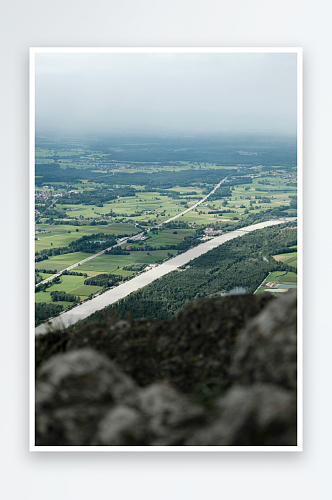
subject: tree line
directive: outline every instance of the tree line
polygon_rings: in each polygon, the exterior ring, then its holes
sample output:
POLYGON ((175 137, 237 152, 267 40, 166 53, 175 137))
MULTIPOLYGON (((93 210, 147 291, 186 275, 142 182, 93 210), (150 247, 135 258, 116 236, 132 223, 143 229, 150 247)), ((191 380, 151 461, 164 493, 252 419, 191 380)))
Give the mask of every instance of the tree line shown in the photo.
POLYGON ((177 270, 157 280, 140 290, 131 294, 114 305, 107 307, 103 313, 97 312, 92 317, 101 319, 106 314, 112 315, 119 319, 126 319, 126 317, 138 318, 142 317, 161 320, 167 320, 175 318, 184 305, 195 298, 217 296, 222 292, 228 292, 236 287, 244 287, 248 293, 253 293, 270 271, 281 270, 294 272, 294 268, 274 260, 273 256, 294 243, 294 235, 292 231, 282 231, 282 225, 258 230, 227 242, 220 246, 195 259, 185 266, 186 269, 177 270))
POLYGON ((87 278, 84 282, 85 285, 90 285, 104 287, 110 287, 123 280, 123 276, 111 274, 103 273, 93 277, 87 278))
POLYGON ((117 243, 115 234, 93 233, 95 234, 87 235, 82 237, 77 240, 71 242, 68 246, 64 247, 58 247, 40 250, 35 253, 35 261, 38 262, 52 256, 75 252, 92 253, 96 253, 116 244, 117 243))

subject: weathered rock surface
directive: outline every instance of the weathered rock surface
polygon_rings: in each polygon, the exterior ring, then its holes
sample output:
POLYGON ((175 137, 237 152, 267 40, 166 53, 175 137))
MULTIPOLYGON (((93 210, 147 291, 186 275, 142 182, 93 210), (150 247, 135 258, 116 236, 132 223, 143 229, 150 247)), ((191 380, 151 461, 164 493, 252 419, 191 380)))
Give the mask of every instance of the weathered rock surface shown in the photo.
POLYGON ((250 320, 241 332, 237 340, 230 369, 230 373, 233 379, 244 384, 251 384, 255 382, 270 382, 292 389, 296 389, 297 381, 297 295, 291 291, 285 294, 277 300, 273 300, 257 317, 250 320))
POLYGON ((70 352, 59 356, 53 357, 44 364, 39 371, 38 376, 36 399, 36 404, 45 407, 71 403, 96 402, 103 400, 116 401, 125 401, 132 398, 135 393, 135 385, 132 380, 118 369, 114 363, 109 360, 106 356, 99 354, 89 349, 80 349, 82 350, 70 352))
POLYGON ((82 445, 89 444, 90 438, 94 435, 96 425, 112 405, 122 402, 127 402, 133 405, 136 399, 136 384, 126 375, 117 369, 113 362, 103 355, 89 349, 80 350, 54 356, 46 362, 39 370, 36 386, 36 444, 43 443, 45 439, 51 445, 82 445))
POLYGON ((103 419, 99 422, 94 440, 92 441, 92 445, 118 446, 126 446, 145 445, 149 443, 151 436, 147 422, 138 410, 136 410, 127 406, 118 405, 107 413, 103 419))
POLYGON ((292 391, 287 391, 271 384, 261 384, 257 383, 249 387, 241 386, 232 387, 223 398, 219 399, 212 419, 212 423, 195 433, 185 444, 193 446, 244 446, 248 445, 277 446, 296 445, 296 394, 292 391))
POLYGON ((205 411, 200 407, 191 403, 183 395, 179 393, 173 388, 165 384, 156 383, 140 391, 139 396, 139 408, 148 420, 148 424, 152 433, 157 439, 150 444, 156 445, 176 445, 183 444, 183 440, 187 437, 190 429, 195 429, 200 424, 205 421, 205 411))
POLYGON ((296 444, 296 293, 288 292, 280 298, 273 299, 269 296, 233 296, 195 301, 187 306, 174 322, 136 321, 87 325, 71 334, 49 334, 37 339, 36 346, 40 363, 36 378, 36 444, 40 446, 77 446, 88 445, 111 446, 181 446, 283 446, 296 444), (49 352, 61 352, 43 362, 49 352))
POLYGON ((188 304, 180 313, 176 320, 163 322, 148 320, 143 320, 88 324, 74 330, 72 334, 64 333, 42 335, 36 338, 36 359, 40 363, 53 353, 55 347, 59 353, 88 347, 103 353, 116 363, 142 387, 157 381, 166 380, 182 392, 192 392, 197 385, 208 380, 213 383, 218 379, 218 385, 227 387, 230 382, 228 372, 231 356, 232 348, 239 332, 249 319, 257 315, 273 298, 266 294, 255 296, 250 294, 238 296, 234 295, 221 298, 196 300, 188 304))

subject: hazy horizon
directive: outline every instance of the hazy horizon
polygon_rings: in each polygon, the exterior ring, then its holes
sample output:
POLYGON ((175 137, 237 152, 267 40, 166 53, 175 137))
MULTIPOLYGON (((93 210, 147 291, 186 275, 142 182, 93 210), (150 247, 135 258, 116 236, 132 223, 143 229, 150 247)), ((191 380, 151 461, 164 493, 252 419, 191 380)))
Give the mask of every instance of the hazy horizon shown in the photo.
POLYGON ((68 53, 48 54, 36 54, 36 134, 49 133, 139 135, 183 135, 212 134, 271 135, 296 136, 297 114, 297 53, 223 54, 130 53, 118 54, 113 53, 93 54, 68 53))

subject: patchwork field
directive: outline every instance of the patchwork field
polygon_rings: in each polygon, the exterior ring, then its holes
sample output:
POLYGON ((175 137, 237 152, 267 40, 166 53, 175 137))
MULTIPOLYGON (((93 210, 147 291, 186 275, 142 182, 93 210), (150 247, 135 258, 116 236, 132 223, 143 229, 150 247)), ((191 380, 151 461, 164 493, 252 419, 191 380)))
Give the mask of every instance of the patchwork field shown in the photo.
MULTIPOLYGON (((51 257, 46 260, 36 263, 35 266, 36 269, 57 270, 58 272, 88 257, 93 254, 89 254, 81 252, 76 252, 74 253, 70 253, 51 257)), ((81 271, 80 267, 77 267, 76 271, 81 271)))
POLYGON ((111 222, 106 225, 84 225, 77 227, 70 225, 59 225, 41 224, 36 226, 36 231, 51 231, 46 233, 39 233, 34 236, 39 239, 35 243, 35 251, 39 251, 44 249, 48 249, 54 247, 63 247, 76 240, 84 236, 101 233, 110 234, 114 234, 120 236, 127 234, 136 234, 137 230, 134 224, 130 223, 125 223, 111 222))
MULTIPOLYGON (((35 301, 40 303, 41 302, 45 302, 47 303, 52 302, 51 292, 56 291, 62 291, 79 297, 81 300, 87 298, 91 293, 94 294, 100 291, 102 287, 88 285, 84 285, 85 277, 81 276, 62 275, 60 279, 60 283, 54 284, 48 288, 44 291, 41 291, 35 294, 35 301)), ((62 305, 66 308, 73 304, 70 302, 58 301, 57 303, 62 305)))
MULTIPOLYGON (((128 266, 136 263, 151 264, 168 257, 168 252, 165 250, 157 250, 152 252, 142 251, 138 251, 130 252, 130 255, 106 255, 104 254, 93 259, 83 264, 78 268, 80 272, 85 272, 90 276, 104 272, 116 274, 120 274, 120 272, 124 266, 128 266)), ((126 270, 124 275, 130 275, 134 273, 126 270)))
POLYGON ((274 257, 275 260, 280 261, 291 266, 296 267, 297 267, 297 252, 291 252, 293 253, 289 253, 276 255, 274 257))
POLYGON ((75 289, 73 289, 71 293, 73 293, 76 295, 86 297, 84 296, 89 296, 90 294, 94 294, 101 290, 102 287, 95 286, 91 285, 83 285, 75 289))
POLYGON ((292 288, 296 288, 297 284, 297 274, 293 272, 288 272, 274 271, 265 279, 263 283, 257 291, 256 294, 262 293, 266 291, 275 295, 279 295, 281 293, 285 293, 288 289, 292 288))
MULTIPOLYGON (((282 215, 291 216, 296 215, 296 170, 291 166, 268 167, 252 163, 255 158, 240 156, 234 163, 234 151, 225 156, 223 149, 224 166, 218 163, 214 152, 204 153, 210 162, 197 158, 190 150, 179 148, 161 149, 153 144, 146 149, 140 146, 137 150, 130 145, 102 147, 79 143, 69 144, 55 141, 54 148, 36 143, 36 219, 35 250, 39 257, 49 256, 35 265, 36 269, 60 271, 94 254, 78 252, 52 256, 58 248, 65 247, 83 237, 98 233, 113 234, 117 237, 129 237, 154 227, 183 212, 203 198, 226 176, 231 183, 222 185, 226 189, 175 220, 175 227, 146 233, 147 239, 123 244, 124 249, 129 245, 141 248, 148 246, 155 248, 182 243, 184 239, 207 227, 229 231, 236 225, 246 225, 248 217, 273 209, 282 207, 282 215), (174 154, 180 157, 172 160, 163 159, 174 154), (236 176, 244 176, 238 185, 236 176), (122 157, 124 150, 128 159, 122 157), (51 170, 49 164, 55 164, 51 170)), ((133 264, 155 264, 177 254, 177 250, 130 251, 130 255, 101 255, 75 268, 74 271, 86 273, 90 277, 103 273, 115 273, 127 278, 139 271, 123 269, 133 264)), ((50 302, 50 291, 65 291, 76 295, 83 299, 100 291, 100 287, 84 285, 84 277, 63 276, 60 283, 36 294, 36 302, 50 302)), ((297 252, 295 247, 292 253, 275 255, 277 261, 297 267, 297 252)), ((269 280, 278 284, 297 283, 290 272, 286 277, 270 275, 269 280)), ((93 247, 78 247, 95 252, 93 247)), ((258 294, 268 287, 264 285, 259 289, 258 294)), ((40 273, 43 280, 50 275, 40 273)), ((61 303, 65 308, 71 303, 61 303)))
MULTIPOLYGON (((179 197, 174 199, 159 193, 146 191, 142 192, 137 192, 135 196, 130 196, 107 202, 101 207, 95 205, 69 204, 56 204, 55 207, 65 211, 66 215, 82 224, 86 221, 95 220, 97 225, 100 219, 111 219, 111 225, 107 226, 109 231, 114 231, 113 224, 132 223, 132 233, 136 230, 134 224, 142 222, 151 226, 158 224, 180 213, 200 199, 205 196, 202 189, 197 187, 178 187, 171 188, 169 191, 178 193, 179 197), (65 209, 79 209, 76 211, 65 209)), ((252 179, 252 183, 233 186, 231 192, 231 196, 226 198, 227 206, 224 205, 225 198, 205 202, 181 217, 183 221, 200 225, 212 220, 214 222, 223 221, 233 223, 240 219, 244 219, 249 215, 258 211, 284 206, 289 206, 292 197, 296 196, 296 183, 290 183, 288 178, 284 179, 266 175, 252 179), (212 210, 225 211, 225 214, 210 214, 212 210)), ((47 248, 53 244, 57 245, 62 242, 61 238, 54 241, 46 235, 36 235, 40 240, 36 242, 36 249, 47 248)), ((52 230, 58 238, 64 231, 76 231, 71 225, 59 230, 55 223, 52 230)), ((295 214, 295 210, 289 207, 286 215, 291 216, 295 214)), ((122 231, 126 233, 126 229, 119 229, 117 235, 122 231)), ((210 185, 207 189, 212 190, 215 185, 210 185)), ((42 229, 43 223, 35 228, 42 229)), ((78 235, 72 236, 72 240, 76 239, 78 235)), ((71 241, 68 237, 62 241, 71 241)), ((42 223, 47 219, 41 218, 42 223)), ((80 226, 79 230, 80 234, 82 230, 80 226)), ((104 225, 99 230, 103 230, 104 225)))
MULTIPOLYGON (((156 234, 151 233, 153 232, 148 233, 148 239, 146 239, 144 243, 153 246, 176 245, 180 243, 185 237, 194 234, 195 231, 192 229, 163 229, 156 234)), ((134 245, 137 246, 139 245, 134 245)))

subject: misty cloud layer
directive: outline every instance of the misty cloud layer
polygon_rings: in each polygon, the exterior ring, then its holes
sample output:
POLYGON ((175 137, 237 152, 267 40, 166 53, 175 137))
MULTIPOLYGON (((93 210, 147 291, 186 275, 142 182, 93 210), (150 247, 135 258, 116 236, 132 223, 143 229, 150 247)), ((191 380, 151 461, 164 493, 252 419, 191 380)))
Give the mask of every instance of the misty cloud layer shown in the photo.
POLYGON ((128 54, 68 54, 36 54, 36 129, 38 134, 50 130, 86 132, 180 133, 214 133, 223 132, 296 134, 296 54, 128 54))

